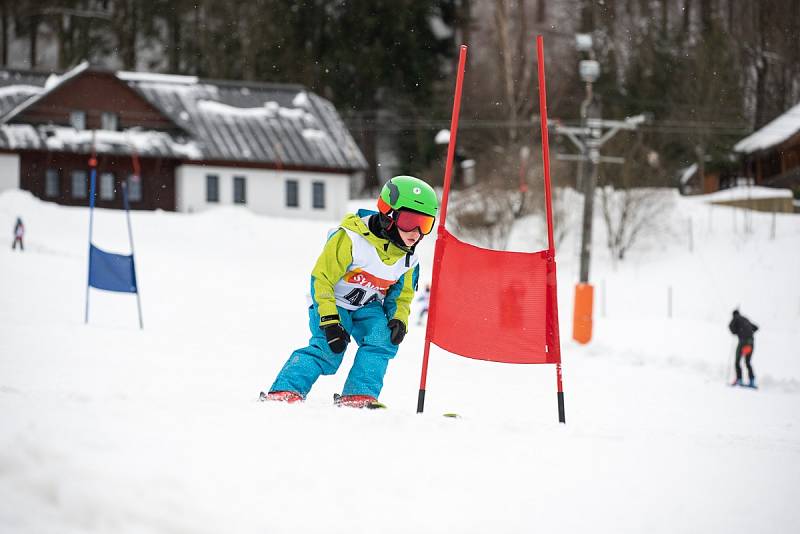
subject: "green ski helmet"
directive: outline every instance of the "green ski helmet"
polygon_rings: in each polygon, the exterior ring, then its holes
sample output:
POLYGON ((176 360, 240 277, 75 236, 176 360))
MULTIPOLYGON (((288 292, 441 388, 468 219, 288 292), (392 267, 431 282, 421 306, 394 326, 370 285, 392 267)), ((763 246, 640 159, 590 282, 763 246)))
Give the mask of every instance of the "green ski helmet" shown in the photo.
POLYGON ((438 200, 434 189, 424 181, 411 176, 397 176, 392 178, 383 186, 378 201, 378 208, 381 214, 387 219, 396 222, 399 228, 409 231, 414 227, 418 226, 422 234, 428 234, 432 230, 434 221, 438 210, 438 200), (409 217, 412 213, 417 215, 414 217, 409 217))
POLYGON ((394 176, 383 186, 378 201, 378 207, 381 213, 387 214, 392 210, 408 209, 435 217, 438 210, 438 200, 434 189, 424 181, 412 176, 394 176))

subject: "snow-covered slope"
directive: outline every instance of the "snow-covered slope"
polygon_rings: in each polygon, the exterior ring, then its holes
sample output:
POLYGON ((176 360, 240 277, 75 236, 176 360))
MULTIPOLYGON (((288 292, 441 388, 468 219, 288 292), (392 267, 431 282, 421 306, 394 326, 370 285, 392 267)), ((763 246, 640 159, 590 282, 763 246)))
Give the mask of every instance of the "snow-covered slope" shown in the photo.
MULTIPOLYGON (((474 361, 432 350, 425 415, 415 414, 424 331, 413 327, 390 366, 381 400, 391 408, 380 412, 333 408, 330 397, 342 386, 350 360, 335 377, 322 377, 303 406, 257 403, 257 392, 268 386, 290 352, 307 341, 305 306, 309 272, 331 224, 259 217, 235 208, 194 214, 132 213, 145 330, 137 329, 135 297, 91 290, 91 324, 83 325, 88 223, 87 210, 43 203, 20 191, 0 193, 0 227, 9 229, 0 256, 0 532, 187 532, 354 533, 461 532, 800 532, 800 512, 792 500, 800 484, 800 217, 780 215, 771 241, 772 216, 704 204, 701 199, 676 199, 658 235, 646 235, 624 262, 613 268, 604 247, 602 223, 598 218, 591 278, 596 285, 595 341, 584 347, 570 341, 572 287, 577 277, 577 236, 574 229, 560 245, 558 260, 567 426, 556 423, 555 371, 552 366, 512 366, 474 361), (753 362, 762 387, 757 391, 728 388, 734 342, 726 326, 735 305, 760 325, 753 362), (27 229, 25 254, 9 250, 15 217, 22 216, 27 229), (460 412, 461 420, 440 417, 448 411, 460 412), (668 317, 668 287, 672 288, 672 318, 668 317)), ((123 214, 98 209, 95 221, 96 244, 111 251, 128 252, 123 214)), ((541 240, 539 221, 527 219, 515 228, 511 246, 532 251, 541 240)), ((424 276, 429 276, 433 242, 423 242, 424 276)))

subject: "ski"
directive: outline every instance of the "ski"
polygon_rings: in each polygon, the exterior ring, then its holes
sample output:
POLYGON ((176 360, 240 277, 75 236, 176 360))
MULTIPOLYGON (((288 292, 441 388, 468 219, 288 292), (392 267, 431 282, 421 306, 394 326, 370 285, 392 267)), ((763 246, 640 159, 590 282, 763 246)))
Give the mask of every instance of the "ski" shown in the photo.
POLYGON ((365 396, 343 396, 334 392, 333 399, 334 405, 341 407, 343 406, 355 408, 376 409, 387 409, 388 407, 384 404, 371 397, 365 396))

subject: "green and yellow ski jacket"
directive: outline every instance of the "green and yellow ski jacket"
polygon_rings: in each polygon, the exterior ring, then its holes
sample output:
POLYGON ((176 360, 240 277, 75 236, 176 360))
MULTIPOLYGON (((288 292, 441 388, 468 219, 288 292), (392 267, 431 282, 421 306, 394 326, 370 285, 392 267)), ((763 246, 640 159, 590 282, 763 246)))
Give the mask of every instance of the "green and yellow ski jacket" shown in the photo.
POLYGON ((400 319, 407 327, 410 308, 418 282, 419 272, 418 257, 413 253, 399 247, 387 239, 373 234, 368 227, 368 218, 376 212, 360 209, 357 214, 347 214, 337 229, 331 232, 323 250, 312 271, 311 284, 311 297, 321 318, 320 327, 339 321, 337 306, 349 310, 356 310, 377 300, 382 302, 387 319, 400 319))

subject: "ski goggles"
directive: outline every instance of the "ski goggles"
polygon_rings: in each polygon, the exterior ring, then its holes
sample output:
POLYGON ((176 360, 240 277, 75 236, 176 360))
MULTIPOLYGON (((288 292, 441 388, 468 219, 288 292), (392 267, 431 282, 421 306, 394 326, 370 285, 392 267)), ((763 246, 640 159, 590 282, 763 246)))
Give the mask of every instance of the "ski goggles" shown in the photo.
POLYGON ((418 228, 423 235, 427 235, 432 231, 436 217, 425 214, 403 210, 398 210, 393 213, 393 219, 398 229, 407 232, 413 231, 418 228))

